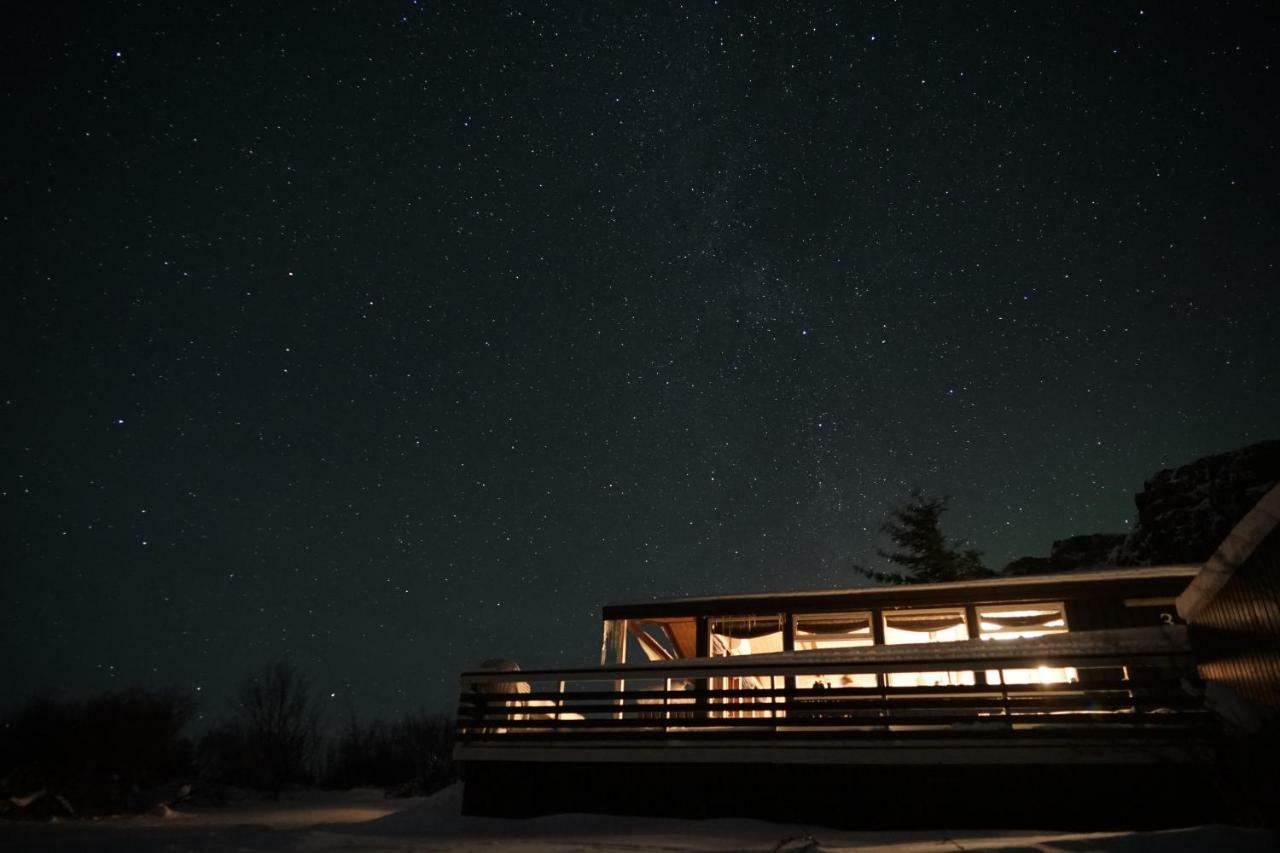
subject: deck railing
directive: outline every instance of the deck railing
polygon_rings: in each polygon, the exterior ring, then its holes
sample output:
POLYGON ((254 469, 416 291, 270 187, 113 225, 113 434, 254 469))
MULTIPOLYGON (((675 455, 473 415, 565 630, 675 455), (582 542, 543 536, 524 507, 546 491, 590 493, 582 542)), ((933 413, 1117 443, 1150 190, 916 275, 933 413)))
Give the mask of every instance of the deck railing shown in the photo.
POLYGON ((1194 688, 1194 666, 1179 629, 1139 629, 1098 633, 1097 637, 961 643, 670 661, 579 669, 463 672, 457 720, 459 743, 571 742, 608 739, 680 741, 736 737, 800 738, 820 736, 852 739, 966 736, 999 737, 1029 730, 1041 735, 1116 730, 1168 734, 1182 730, 1204 730, 1208 716, 1194 688), (1074 680, 1048 683, 1007 683, 1009 671, 1039 673, 1045 668, 1072 673, 1074 680), (925 676, 928 686, 894 686, 893 674, 925 676), (797 687, 797 679, 822 675, 831 687, 797 687))

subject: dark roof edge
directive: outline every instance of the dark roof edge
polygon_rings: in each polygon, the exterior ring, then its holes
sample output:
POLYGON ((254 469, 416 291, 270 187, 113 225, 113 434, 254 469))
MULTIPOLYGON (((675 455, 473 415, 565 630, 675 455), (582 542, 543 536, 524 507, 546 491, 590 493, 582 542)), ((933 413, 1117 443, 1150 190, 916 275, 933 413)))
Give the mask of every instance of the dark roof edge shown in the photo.
POLYGON ((1190 621, 1208 605, 1235 574, 1239 567, 1246 563, 1263 542, 1280 523, 1280 483, 1262 497, 1258 502, 1231 531, 1186 589, 1177 599, 1177 610, 1183 619, 1190 621))
POLYGON ((771 601, 800 603, 841 598, 855 602, 861 598, 883 598, 900 594, 912 598, 951 591, 964 592, 1013 588, 1033 588, 1040 586, 1084 585, 1112 581, 1137 581, 1159 579, 1194 578, 1202 569, 1201 564, 1176 564, 1161 566, 1084 570, 1064 573, 990 578, 977 580, 895 586, 869 586, 838 589, 775 592, 741 593, 718 596, 700 596, 637 602, 605 604, 603 610, 606 619, 613 612, 659 611, 666 606, 683 610, 698 605, 721 605, 736 602, 752 603, 771 601))

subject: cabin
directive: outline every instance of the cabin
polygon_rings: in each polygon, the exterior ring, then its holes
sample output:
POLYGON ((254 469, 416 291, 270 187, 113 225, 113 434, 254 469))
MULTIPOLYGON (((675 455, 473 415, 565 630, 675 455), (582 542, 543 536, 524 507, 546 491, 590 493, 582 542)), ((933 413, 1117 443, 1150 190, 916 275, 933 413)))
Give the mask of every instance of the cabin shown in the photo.
MULTIPOLYGON (((1175 600, 1201 568, 1196 564, 914 585, 867 587, 830 591, 720 596, 604 606, 601 665, 622 664, 639 659, 651 661, 750 656, 977 641, 1006 641, 1084 632, 1180 624, 1175 600)), ((993 673, 984 681, 982 672, 916 674, 890 673, 883 679, 889 687, 960 685, 987 683, 1048 683, 1076 681, 1079 674, 1058 670, 993 673)), ((798 689, 836 685, 819 675, 797 676, 798 689)), ((875 687, 879 682, 865 673, 856 686, 875 687)))
POLYGON ((1097 570, 931 584, 671 599, 604 606, 599 665, 565 669, 524 669, 498 660, 460 677, 455 756, 465 775, 464 813, 513 817, 565 812, 706 817, 743 817, 865 828, 935 827, 1148 828, 1216 821, 1226 814, 1222 767, 1225 718, 1237 734, 1280 717, 1280 488, 1274 487, 1204 564, 1097 570))
POLYGON ((603 607, 600 665, 566 670, 526 670, 502 665, 462 674, 455 757, 465 766, 467 813, 516 816, 570 811, 842 821, 854 826, 920 825, 919 798, 931 799, 927 821, 938 825, 1071 826, 1087 802, 1090 825, 1158 825, 1171 807, 1183 818, 1207 811, 1202 791, 1182 783, 1188 775, 1209 778, 1211 720, 1195 687, 1196 667, 1176 602, 1201 567, 1182 565, 916 585, 674 599, 603 607))

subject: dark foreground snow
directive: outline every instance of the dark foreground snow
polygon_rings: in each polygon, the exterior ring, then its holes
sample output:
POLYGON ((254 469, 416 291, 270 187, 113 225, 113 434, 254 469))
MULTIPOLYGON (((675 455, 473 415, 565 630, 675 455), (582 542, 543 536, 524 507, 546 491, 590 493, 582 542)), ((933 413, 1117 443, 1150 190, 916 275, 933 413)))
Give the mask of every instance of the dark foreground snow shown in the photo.
POLYGON ((783 825, 751 820, 685 820, 562 815, 526 820, 461 817, 461 787, 456 785, 430 798, 387 800, 377 791, 305 792, 274 802, 247 802, 231 807, 182 809, 160 816, 40 824, 0 823, 0 850, 167 853, 194 851, 298 851, 304 853, 456 853, 468 851, 631 853, 670 853, 681 851, 821 853, 825 851, 892 851, 896 853, 954 853, 959 850, 1044 851, 1274 851, 1280 848, 1280 838, 1265 832, 1220 826, 1206 826, 1150 833, 1079 834, 987 831, 943 832, 924 831, 860 832, 783 825))

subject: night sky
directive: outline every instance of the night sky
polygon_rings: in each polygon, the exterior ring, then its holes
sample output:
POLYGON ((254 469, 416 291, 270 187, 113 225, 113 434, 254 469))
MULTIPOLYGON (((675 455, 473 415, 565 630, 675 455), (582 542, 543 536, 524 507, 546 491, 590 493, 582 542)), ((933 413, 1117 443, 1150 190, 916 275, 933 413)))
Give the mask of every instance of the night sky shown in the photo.
POLYGON ((38 690, 73 697, 134 682, 199 689, 206 720, 224 714, 234 685, 252 668, 287 656, 324 692, 371 715, 447 706, 459 670, 500 655, 534 667, 597 661, 601 604, 683 595, 859 585, 849 562, 875 563, 879 524, 914 484, 954 498, 943 527, 982 549, 994 567, 1071 534, 1128 529, 1142 480, 1161 468, 1272 437, 1280 423, 1277 16, 1274 3, 880 4, 405 3, 82 3, 8 27, 0 267, 4 288, 1 625, 6 705, 38 690))

